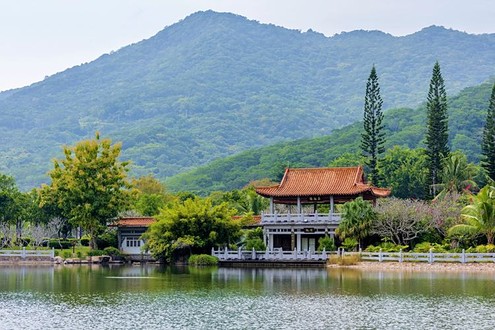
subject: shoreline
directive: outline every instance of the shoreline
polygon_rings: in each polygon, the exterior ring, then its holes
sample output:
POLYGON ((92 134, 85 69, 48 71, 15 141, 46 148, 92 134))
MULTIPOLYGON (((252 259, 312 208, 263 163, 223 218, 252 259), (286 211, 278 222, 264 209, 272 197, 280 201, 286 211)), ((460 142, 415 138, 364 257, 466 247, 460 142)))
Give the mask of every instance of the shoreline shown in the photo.
POLYGON ((415 271, 428 272, 434 271, 435 272, 474 272, 472 273, 481 272, 485 273, 487 272, 491 272, 495 273, 495 263, 491 262, 477 263, 454 263, 436 262, 431 264, 424 262, 378 262, 363 261, 358 263, 355 265, 343 265, 331 264, 327 265, 327 268, 344 268, 361 270, 366 271, 406 271, 411 272, 415 271))
MULTIPOLYGON (((461 272, 484 273, 495 273, 495 262, 479 262, 461 263, 437 262, 433 263, 421 262, 410 262, 386 261, 382 262, 372 261, 361 261, 353 265, 328 264, 323 266, 328 269, 352 269, 364 271, 385 271, 424 272, 461 272)), ((0 260, 0 267, 11 266, 62 266, 85 265, 100 265, 100 263, 87 262, 70 262, 68 263, 44 260, 0 260)), ((122 263, 105 263, 108 265, 125 265, 122 263)))

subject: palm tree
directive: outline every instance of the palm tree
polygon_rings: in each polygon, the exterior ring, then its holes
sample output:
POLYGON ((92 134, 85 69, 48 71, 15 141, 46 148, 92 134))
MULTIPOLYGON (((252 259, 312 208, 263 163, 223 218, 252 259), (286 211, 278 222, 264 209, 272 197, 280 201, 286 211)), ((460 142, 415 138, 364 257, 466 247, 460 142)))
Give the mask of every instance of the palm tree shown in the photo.
POLYGON ((495 236, 495 186, 486 186, 481 189, 477 195, 473 197, 472 203, 462 209, 462 216, 467 222, 467 224, 461 224, 453 227, 461 227, 474 228, 478 230, 478 232, 486 236, 488 244, 493 244, 495 236))
POLYGON ((361 241, 369 235, 373 221, 376 217, 376 214, 371 204, 363 199, 362 197, 359 197, 353 201, 348 202, 343 205, 342 219, 335 233, 343 240, 346 238, 354 238, 358 240, 359 244, 359 248, 361 248, 361 241))
POLYGON ((476 183, 471 179, 474 174, 475 169, 473 164, 468 164, 466 156, 461 153, 453 153, 443 161, 442 184, 436 184, 435 190, 441 190, 435 198, 436 199, 440 199, 449 194, 462 192, 471 188, 476 187, 476 183))

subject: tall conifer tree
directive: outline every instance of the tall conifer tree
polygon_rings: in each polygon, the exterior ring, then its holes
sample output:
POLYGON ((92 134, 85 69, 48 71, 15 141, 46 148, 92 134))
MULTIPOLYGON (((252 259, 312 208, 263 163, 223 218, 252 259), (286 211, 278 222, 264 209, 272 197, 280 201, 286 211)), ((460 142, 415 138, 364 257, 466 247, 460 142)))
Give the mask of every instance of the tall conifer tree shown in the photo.
POLYGON ((364 109, 364 114, 363 118, 364 124, 364 133, 362 133, 361 144, 361 148, 364 156, 367 157, 366 164, 370 169, 370 181, 376 184, 380 181, 377 166, 380 154, 384 152, 385 133, 383 131, 384 127, 382 123, 383 119, 382 106, 383 101, 380 95, 380 90, 377 73, 374 64, 373 66, 367 82, 364 109))
POLYGON ((426 152, 429 171, 428 184, 432 188, 431 193, 436 196, 436 185, 440 183, 443 168, 442 164, 444 158, 448 156, 450 151, 448 145, 448 127, 447 98, 445 88, 438 61, 437 61, 434 66, 430 83, 427 101, 427 122, 426 145, 426 152))
POLYGON ((483 156, 481 164, 485 169, 488 175, 491 179, 495 181, 495 84, 494 84, 491 95, 486 121, 483 132, 482 149, 482 154, 483 156))

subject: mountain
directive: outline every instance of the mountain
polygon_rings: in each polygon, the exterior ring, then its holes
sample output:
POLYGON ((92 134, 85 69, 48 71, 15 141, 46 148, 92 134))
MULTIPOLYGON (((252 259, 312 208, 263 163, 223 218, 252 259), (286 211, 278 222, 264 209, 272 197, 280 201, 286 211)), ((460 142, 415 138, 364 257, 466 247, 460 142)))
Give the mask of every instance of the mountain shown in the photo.
MULTIPOLYGON (((188 172, 179 174, 167 180, 166 185, 172 191, 189 191, 204 195, 216 190, 226 190, 239 189, 252 181, 268 178, 276 182, 279 181, 285 167, 317 167, 328 166, 330 162, 345 153, 359 153, 362 128, 362 122, 357 122, 336 131, 327 136, 280 143, 270 146, 247 151, 227 158, 218 160, 188 172)), ((481 138, 486 116, 493 83, 486 83, 479 86, 467 88, 456 96, 449 99, 448 105, 449 123, 449 143, 452 150, 461 150, 467 155, 469 160, 478 162, 481 151, 481 138)), ((424 105, 414 109, 409 108, 391 109, 385 113, 384 121, 387 149, 397 145, 411 148, 424 147, 423 141, 426 129, 426 109, 424 105)))
POLYGON ((92 137, 97 130, 104 136, 123 143, 123 158, 133 160, 133 175, 153 174, 159 178, 164 178, 248 149, 296 139, 323 136, 361 118, 366 79, 373 63, 377 66, 385 108, 419 105, 426 97, 432 67, 436 59, 440 61, 448 93, 453 94, 468 86, 476 85, 495 75, 495 34, 473 35, 434 26, 405 37, 397 37, 378 31, 356 31, 328 37, 312 31, 302 32, 256 22, 237 15, 208 11, 193 14, 147 39, 47 78, 30 86, 0 94, 0 172, 13 175, 24 190, 36 186, 48 179, 45 173, 51 168, 50 158, 62 156, 61 146, 92 137))

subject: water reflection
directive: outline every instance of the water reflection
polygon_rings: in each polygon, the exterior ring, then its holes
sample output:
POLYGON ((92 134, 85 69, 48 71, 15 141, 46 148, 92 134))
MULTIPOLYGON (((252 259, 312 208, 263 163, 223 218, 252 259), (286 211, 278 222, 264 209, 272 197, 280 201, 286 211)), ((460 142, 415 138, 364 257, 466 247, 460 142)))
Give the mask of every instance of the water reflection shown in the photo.
POLYGON ((468 273, 456 272, 452 273, 395 271, 366 271, 358 269, 332 268, 327 269, 313 268, 300 269, 296 268, 240 268, 194 267, 130 266, 73 265, 75 266, 18 266, 3 267, 0 276, 0 291, 67 293, 75 294, 96 293, 100 295, 111 294, 118 292, 159 292, 182 291, 186 292, 219 290, 241 292, 248 294, 307 294, 316 295, 335 294, 365 296, 382 295, 471 296, 492 297, 495 293, 495 276, 490 273, 468 273))
POLYGON ((419 324, 428 328, 491 328, 495 291, 495 282, 492 274, 415 272, 399 271, 365 271, 354 269, 323 269, 215 268, 140 266, 84 266, 31 267, 1 267, 0 278, 0 328, 10 329, 67 328, 81 329, 150 328, 172 329, 183 328, 275 329, 288 327, 320 329, 333 328, 414 328, 419 324))

